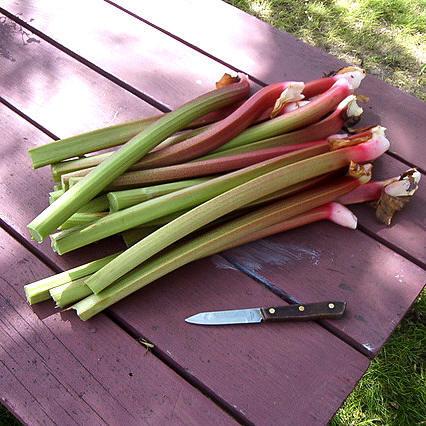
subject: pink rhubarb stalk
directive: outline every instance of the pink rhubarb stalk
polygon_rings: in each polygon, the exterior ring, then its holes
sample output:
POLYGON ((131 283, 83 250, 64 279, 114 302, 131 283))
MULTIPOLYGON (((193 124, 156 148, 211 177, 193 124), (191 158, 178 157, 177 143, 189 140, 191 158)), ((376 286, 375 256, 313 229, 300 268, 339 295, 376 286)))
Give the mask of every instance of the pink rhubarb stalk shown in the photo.
POLYGON ((205 132, 188 139, 178 144, 147 154, 141 162, 148 168, 180 163, 200 156, 217 148, 239 134, 257 119, 262 113, 266 109, 275 104, 275 103, 282 93, 287 102, 300 99, 301 93, 303 89, 303 83, 299 82, 284 82, 268 85, 257 92, 226 118, 215 124, 205 132))
MULTIPOLYGON (((341 101, 330 115, 320 121, 298 130, 285 133, 272 137, 268 137, 270 141, 274 140, 278 143, 283 144, 292 144, 306 142, 323 139, 338 132, 344 127, 348 127, 352 126, 358 122, 363 112, 362 108, 357 105, 355 95, 350 95, 341 101)), ((204 156, 203 159, 209 158, 220 152, 238 147, 247 146, 258 140, 256 136, 249 138, 235 138, 217 149, 213 153, 208 156, 204 156)), ((282 117, 279 117, 269 121, 279 120, 282 117)), ((268 140, 266 136, 261 139, 268 140)), ((304 110, 301 107, 300 111, 304 110)), ((292 112, 291 115, 297 112, 292 112)), ((246 132, 251 130, 249 128, 246 132)))
MULTIPOLYGON (((357 223, 357 218, 350 210, 343 205, 337 202, 331 202, 300 214, 289 219, 284 220, 275 224, 254 232, 238 240, 223 248, 225 250, 277 234, 294 229, 323 220, 327 220, 347 228, 356 229, 357 223)), ((362 188, 362 185, 355 189, 362 188)))

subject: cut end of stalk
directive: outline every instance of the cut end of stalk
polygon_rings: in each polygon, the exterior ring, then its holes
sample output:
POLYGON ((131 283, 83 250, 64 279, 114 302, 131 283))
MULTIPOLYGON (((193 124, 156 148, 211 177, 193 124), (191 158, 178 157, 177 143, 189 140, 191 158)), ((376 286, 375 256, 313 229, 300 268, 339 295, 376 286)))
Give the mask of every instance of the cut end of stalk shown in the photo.
MULTIPOLYGON (((364 132, 360 132, 355 134, 350 135, 346 134, 337 134, 329 136, 327 139, 331 151, 337 150, 343 148, 358 145, 362 143, 366 142, 370 140, 374 137, 373 129, 364 132)), ((380 132, 376 133, 377 137, 380 132)), ((385 134, 382 133, 380 137, 385 134)))
POLYGON ((421 175, 416 169, 410 169, 400 176, 399 180, 391 182, 385 187, 377 204, 376 211, 376 216, 378 220, 388 226, 391 224, 394 214, 405 206, 411 199, 417 190, 421 175))
POLYGON ((390 143, 388 139, 384 136, 377 137, 371 137, 371 139, 366 142, 361 143, 357 146, 351 147, 352 151, 351 157, 352 161, 359 163, 363 163, 375 160, 387 151, 390 147, 390 143))
POLYGON ((31 284, 27 284, 29 285, 24 286, 24 290, 27 302, 30 304, 28 305, 32 305, 48 300, 50 297, 49 290, 46 290, 40 291, 40 289, 35 286, 31 284))
POLYGON ((31 221, 31 223, 27 225, 27 227, 30 233, 31 239, 34 240, 39 243, 42 243, 44 239, 43 237, 36 228, 36 227, 31 221))
POLYGON ((361 164, 363 165, 351 161, 349 166, 348 175, 349 176, 357 179, 363 184, 367 183, 371 180, 373 167, 371 163, 361 164))
POLYGON ((357 218, 348 208, 341 204, 336 202, 329 203, 330 209, 329 213, 330 215, 329 220, 339 225, 352 229, 356 229, 357 225, 357 218))
POLYGON ((347 107, 346 114, 347 120, 352 119, 352 120, 356 119, 359 120, 363 113, 363 108, 358 105, 357 103, 357 99, 355 96, 354 98, 349 100, 347 107))
POLYGON ((107 194, 107 197, 111 213, 116 212, 120 210, 117 198, 115 194, 110 192, 110 193, 107 194))
POLYGON ((361 68, 354 66, 349 66, 343 68, 336 72, 336 76, 339 80, 342 79, 346 80, 350 85, 353 90, 357 89, 366 75, 366 72, 361 68))
POLYGON ((303 100, 304 96, 302 93, 304 89, 304 82, 290 82, 281 94, 279 98, 278 98, 270 115, 271 118, 278 116, 289 103, 297 102, 303 100))
POLYGON ((363 110, 357 103, 357 97, 354 95, 350 95, 340 102, 336 109, 338 111, 342 111, 342 117, 344 121, 344 128, 350 128, 357 124, 360 120, 363 114, 363 110))

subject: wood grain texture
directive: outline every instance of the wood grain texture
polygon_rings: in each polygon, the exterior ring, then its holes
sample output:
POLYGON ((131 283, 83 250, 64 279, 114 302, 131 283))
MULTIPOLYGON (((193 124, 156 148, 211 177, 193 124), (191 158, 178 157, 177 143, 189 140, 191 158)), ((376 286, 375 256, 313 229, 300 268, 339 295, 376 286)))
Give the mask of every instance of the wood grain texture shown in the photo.
MULTIPOLYGON (((145 114, 138 109, 145 104, 84 66, 29 32, 25 37, 37 40, 41 43, 31 42, 23 48, 20 32, 15 29, 7 34, 6 45, 15 62, 0 59, 0 69, 4 70, 4 76, 19 75, 24 64, 31 63, 38 64, 57 63, 57 68, 46 75, 42 72, 35 72, 34 79, 23 79, 19 85, 9 84, 7 76, 0 80, 5 88, 5 94, 12 103, 60 137, 102 126, 108 123, 107 118, 115 115, 114 111, 122 111, 134 114, 131 118, 145 114), (32 82, 41 78, 43 88, 48 85, 52 87, 51 91, 34 90, 32 82), (81 99, 82 106, 76 107, 76 99, 81 99), (106 94, 106 100, 98 94, 106 94), (56 62, 51 58, 59 58, 56 62), (73 76, 70 82, 69 74, 73 76)), ((376 224, 374 216, 368 209, 358 209, 360 223, 372 234, 379 232, 384 241, 401 249, 410 256, 424 261, 424 251, 418 237, 424 230, 424 223, 419 219, 418 210, 425 207, 424 197, 418 193, 413 202, 397 219, 397 226, 385 230, 376 224)), ((62 19, 63 7, 71 8, 66 16, 74 10, 72 4, 50 7, 49 1, 32 5, 31 1, 25 3, 26 10, 21 17, 26 18, 33 25, 47 31, 53 31, 52 36, 66 37, 66 31, 62 30, 57 34, 56 22, 62 19), (55 13, 59 15, 56 20, 52 18, 55 13), (46 17, 51 16, 51 21, 46 17)), ((169 51, 176 52, 176 41, 132 17, 125 15, 133 25, 137 25, 139 31, 131 39, 137 38, 137 43, 143 43, 147 34, 156 33, 156 37, 161 39, 161 43, 156 45, 158 49, 157 55, 152 52, 156 48, 152 45, 145 55, 163 56, 169 51)), ((407 169, 406 165, 388 156, 383 156, 378 163, 379 172, 377 176, 387 177, 399 174, 407 169)), ((178 52, 186 68, 198 67, 202 68, 203 61, 197 66, 196 61, 200 55, 182 44, 178 52), (188 62, 188 52, 192 52, 195 57, 188 62)), ((179 93, 181 85, 177 84, 163 89, 161 100, 169 105, 184 94, 179 93)), ((168 61, 164 61, 155 68, 160 70, 158 78, 167 81, 174 81, 176 68, 170 68, 168 61)), ((82 48, 87 55, 96 55, 105 48, 103 40, 93 36, 91 50, 84 42, 82 48)), ((200 93, 199 85, 184 80, 182 82, 186 88, 185 98, 182 102, 200 93)), ((140 64, 136 61, 127 61, 124 68, 116 72, 125 72, 136 76, 140 64)), ((120 17, 125 13, 107 4, 100 5, 95 1, 90 5, 101 10, 108 9, 108 17, 113 12, 120 17)), ((114 43, 121 46, 121 51, 125 52, 128 47, 126 38, 116 35, 114 43)), ((114 70, 115 58, 103 56, 104 65, 109 63, 114 70)), ((115 25, 104 31, 120 34, 121 29, 115 25)), ((122 121, 128 117, 118 114, 113 122, 122 121)), ((145 2, 147 12, 151 10, 153 2, 145 2)), ((10 3, 14 8, 21 4, 19 1, 10 3)), ((77 47, 77 40, 72 40, 73 46, 77 47)), ((159 79, 153 79, 152 84, 156 85, 159 79)), ((210 73, 213 82, 216 75, 210 73)), ((424 193, 423 184, 419 192, 424 193)), ((87 31, 96 31, 91 27, 87 31)), ((146 67, 152 66, 147 62, 146 67)), ((203 86, 206 91, 210 88, 203 86)), ((299 63, 300 67, 306 66, 299 63)))
POLYGON ((116 9, 101 0, 90 1, 78 0, 71 2, 59 2, 48 0, 42 2, 32 1, 8 0, 2 3, 2 7, 12 13, 19 14, 20 18, 39 30, 109 73, 172 109, 180 105, 189 99, 213 89, 215 82, 226 72, 230 72, 228 68, 190 49, 176 41, 147 26, 141 30, 140 22, 123 13, 117 13, 116 9), (78 22, 79 31, 75 32, 75 22, 78 22), (168 97, 168 93, 173 95, 168 97))
POLYGON ((0 307, 0 390, 1 400, 24 424, 85 424, 89 425, 112 424, 179 424, 183 425, 216 424, 235 424, 234 420, 150 353, 140 344, 102 314, 88 324, 80 321, 73 312, 58 313, 48 302, 32 310, 27 304, 23 292, 23 284, 52 272, 5 232, 0 229, 0 280, 1 284, 0 307))
POLYGON ((0 126, 3 132, 3 142, 0 147, 0 157, 8 160, 2 162, 0 169, 0 216, 3 221, 17 232, 38 250, 45 254, 51 261, 63 270, 112 253, 124 248, 122 241, 117 237, 109 239, 105 241, 64 256, 57 255, 52 251, 49 240, 45 240, 41 245, 30 239, 29 233, 26 227, 31 220, 48 205, 48 194, 52 189, 52 182, 49 168, 33 170, 27 152, 29 147, 49 142, 50 138, 6 107, 0 103, 0 126))
POLYGON ((291 231, 223 253, 226 258, 250 275, 268 286, 276 288, 300 303, 316 302, 333 299, 347 301, 347 310, 344 319, 332 323, 332 327, 339 333, 355 343, 371 357, 376 354, 405 314, 424 286, 426 274, 423 270, 406 259, 362 233, 342 228, 330 223, 319 223, 297 230, 291 231))
MULTIPOLYGON (((164 0, 152 2, 139 2, 135 0, 115 0, 116 3, 197 47, 266 83, 270 83, 284 79, 298 79, 304 81, 317 78, 324 73, 345 66, 343 62, 319 49, 308 45, 288 34, 278 30, 256 18, 245 13, 221 1, 207 0, 202 2, 195 0, 179 0, 171 2, 164 0), (220 32, 216 29, 220 21, 220 32)), ((411 163, 426 169, 426 152, 423 148, 423 138, 426 131, 426 106, 424 102, 387 84, 373 76, 368 76, 363 84, 361 92, 371 98, 365 121, 378 121, 387 128, 392 144, 391 150, 411 163)))
POLYGON ((1 96, 36 121, 60 137, 65 137, 93 129, 147 116, 158 114, 158 110, 95 72, 35 35, 27 31, 0 13, 0 35, 5 53, 0 55, 0 74, 1 96))
POLYGON ((285 303, 263 287, 235 269, 221 257, 216 256, 186 266, 138 292, 113 307, 114 313, 125 319, 130 326, 149 339, 190 374, 205 384, 242 414, 248 421, 261 425, 281 424, 322 425, 328 421, 367 366, 367 359, 321 327, 314 323, 271 323, 214 327, 192 325, 184 322, 184 318, 201 311, 231 309, 263 305, 272 306, 285 303))

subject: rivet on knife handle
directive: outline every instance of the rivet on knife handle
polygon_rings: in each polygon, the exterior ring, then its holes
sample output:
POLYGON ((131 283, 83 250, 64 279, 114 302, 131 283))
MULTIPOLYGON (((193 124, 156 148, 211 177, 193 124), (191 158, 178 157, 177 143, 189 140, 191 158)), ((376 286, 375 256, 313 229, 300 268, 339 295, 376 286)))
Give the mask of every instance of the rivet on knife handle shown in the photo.
POLYGON ((264 321, 302 320, 333 319, 341 318, 345 312, 346 304, 345 302, 335 301, 325 302, 293 305, 287 306, 261 308, 261 313, 264 321))

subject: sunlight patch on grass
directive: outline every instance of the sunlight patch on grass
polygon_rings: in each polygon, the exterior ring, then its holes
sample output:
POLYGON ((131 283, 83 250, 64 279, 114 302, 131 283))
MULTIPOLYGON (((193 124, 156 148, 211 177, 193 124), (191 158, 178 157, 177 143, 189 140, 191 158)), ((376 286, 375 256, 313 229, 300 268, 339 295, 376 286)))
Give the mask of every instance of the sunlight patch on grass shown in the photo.
POLYGON ((344 60, 364 67, 367 71, 392 84, 415 95, 421 99, 426 100, 426 76, 420 72, 426 61, 426 9, 424 0, 271 0, 228 0, 228 2, 292 34, 308 43, 319 47, 344 60))

